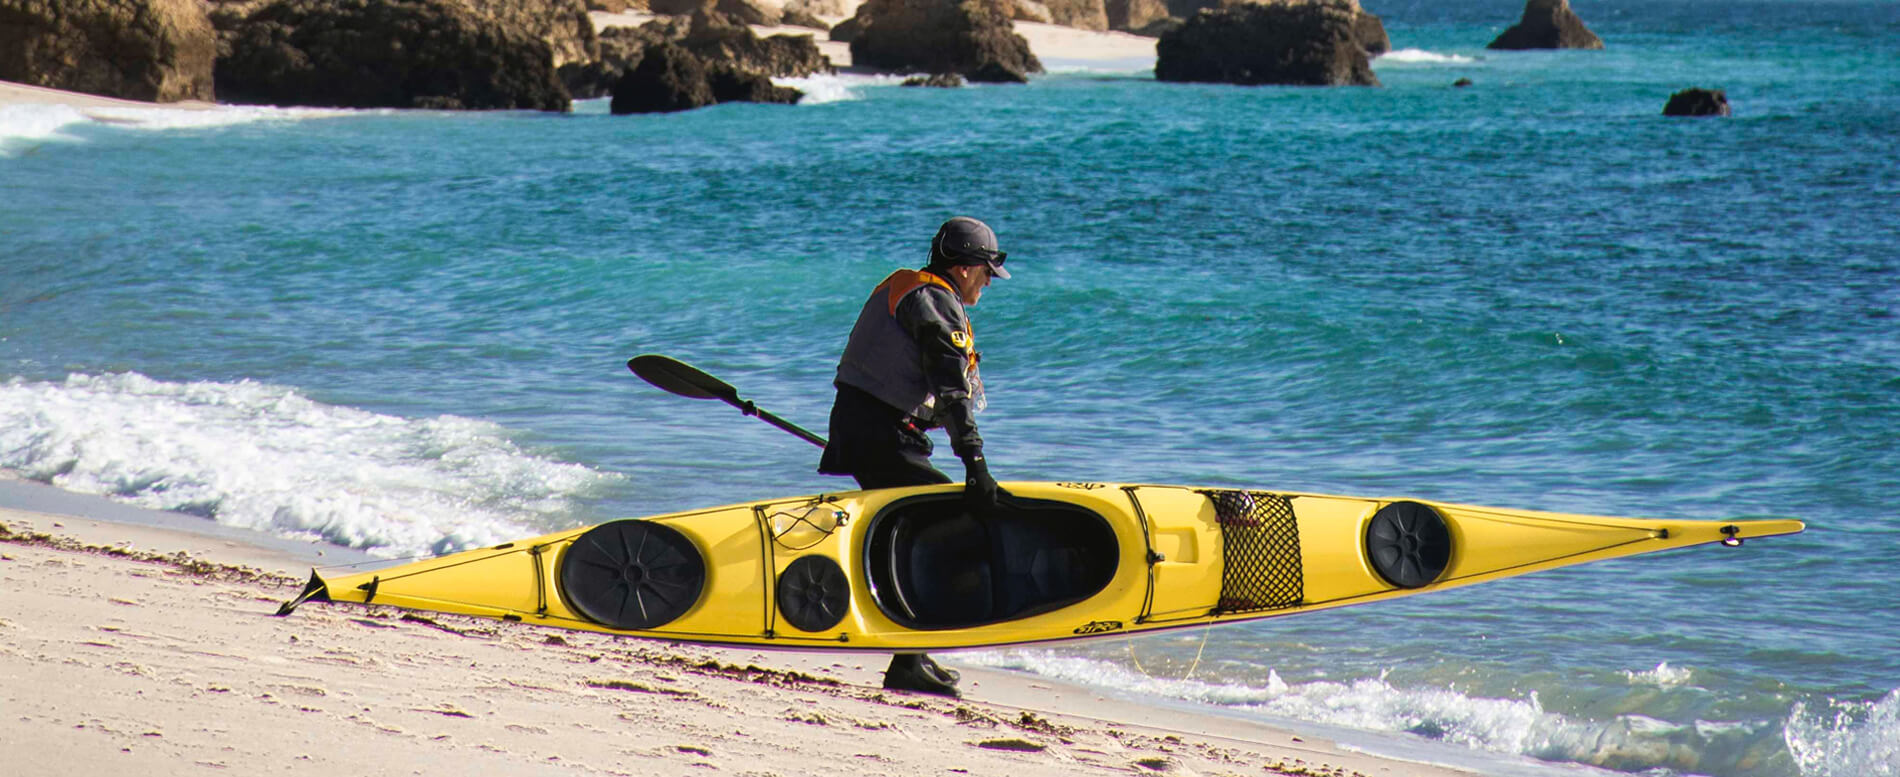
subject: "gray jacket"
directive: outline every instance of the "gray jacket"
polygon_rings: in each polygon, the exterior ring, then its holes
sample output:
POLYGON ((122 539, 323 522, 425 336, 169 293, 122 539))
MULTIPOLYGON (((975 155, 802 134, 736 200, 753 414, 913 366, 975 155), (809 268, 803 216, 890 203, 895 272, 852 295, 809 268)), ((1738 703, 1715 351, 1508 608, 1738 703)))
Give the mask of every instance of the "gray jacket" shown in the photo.
POLYGON ((963 459, 980 452, 982 444, 973 416, 983 401, 973 334, 965 311, 951 283, 931 271, 897 270, 874 290, 859 313, 839 365, 836 383, 856 387, 916 419, 922 427, 945 426, 954 452, 963 459))

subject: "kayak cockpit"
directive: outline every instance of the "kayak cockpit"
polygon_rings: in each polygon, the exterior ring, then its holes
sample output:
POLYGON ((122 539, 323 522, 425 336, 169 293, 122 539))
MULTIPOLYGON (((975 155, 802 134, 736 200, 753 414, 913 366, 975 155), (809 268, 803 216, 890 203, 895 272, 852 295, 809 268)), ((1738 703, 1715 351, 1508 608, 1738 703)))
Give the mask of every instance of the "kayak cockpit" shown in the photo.
POLYGON ((1007 497, 993 514, 979 517, 964 510, 960 493, 917 496, 893 502, 871 519, 864 560, 874 599, 886 617, 906 628, 933 630, 973 627, 1028 617, 1075 604, 1103 590, 1115 576, 1120 554, 1114 530, 1101 515, 1079 506, 1057 501, 1007 497))

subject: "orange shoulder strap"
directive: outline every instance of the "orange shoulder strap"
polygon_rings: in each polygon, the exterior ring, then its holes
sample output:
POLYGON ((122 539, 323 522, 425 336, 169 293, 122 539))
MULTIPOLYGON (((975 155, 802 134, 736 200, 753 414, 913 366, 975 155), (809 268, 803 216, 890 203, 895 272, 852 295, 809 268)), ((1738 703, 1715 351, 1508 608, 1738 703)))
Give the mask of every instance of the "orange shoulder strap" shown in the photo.
POLYGON ((894 317, 897 306, 908 293, 923 285, 935 285, 955 293, 956 289, 946 280, 932 273, 909 269, 901 269, 896 271, 880 284, 874 292, 883 291, 887 294, 887 312, 894 317))

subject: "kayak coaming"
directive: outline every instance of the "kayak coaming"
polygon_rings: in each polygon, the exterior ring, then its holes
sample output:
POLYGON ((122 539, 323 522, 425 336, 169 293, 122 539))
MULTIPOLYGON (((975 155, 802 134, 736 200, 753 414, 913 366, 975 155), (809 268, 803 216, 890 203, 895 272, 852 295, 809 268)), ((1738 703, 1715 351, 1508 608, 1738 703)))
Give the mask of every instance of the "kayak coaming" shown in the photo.
POLYGON ((1285 616, 1453 588, 1568 565, 1682 547, 1799 532, 1804 526, 1795 520, 1707 521, 1638 519, 1514 510, 1428 501, 1154 485, 1011 482, 1003 487, 1016 498, 1067 502, 1101 515, 1116 535, 1117 567, 1106 587, 1074 605, 1003 622, 949 629, 913 629, 898 623, 880 607, 863 558, 875 515, 907 499, 956 497, 962 487, 946 485, 823 494, 732 505, 645 518, 684 533, 705 560, 704 584, 694 605, 670 622, 648 629, 616 629, 586 618, 569 601, 555 580, 567 551, 591 526, 375 571, 329 577, 313 572, 311 598, 384 605, 659 639, 797 649, 913 651, 1039 643, 1285 616), (1286 602, 1223 602, 1228 566, 1223 547, 1236 524, 1223 525, 1216 495, 1251 503, 1283 498, 1296 528, 1297 598, 1286 602), (1442 516, 1453 550, 1437 579, 1418 588, 1399 587, 1376 571, 1366 549, 1366 529, 1380 509, 1405 502, 1425 504, 1442 516), (797 558, 817 554, 838 562, 849 585, 849 610, 834 628, 804 632, 781 618, 776 599, 779 576, 797 558))

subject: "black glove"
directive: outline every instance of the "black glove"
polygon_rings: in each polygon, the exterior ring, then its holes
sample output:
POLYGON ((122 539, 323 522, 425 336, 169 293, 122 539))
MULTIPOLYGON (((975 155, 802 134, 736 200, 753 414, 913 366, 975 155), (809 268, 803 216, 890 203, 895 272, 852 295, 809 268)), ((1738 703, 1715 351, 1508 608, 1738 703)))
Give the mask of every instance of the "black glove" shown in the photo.
POLYGON ((996 508, 1001 490, 989 472, 982 454, 979 450, 964 458, 967 479, 964 494, 964 505, 973 513, 980 515, 987 514, 996 508))

